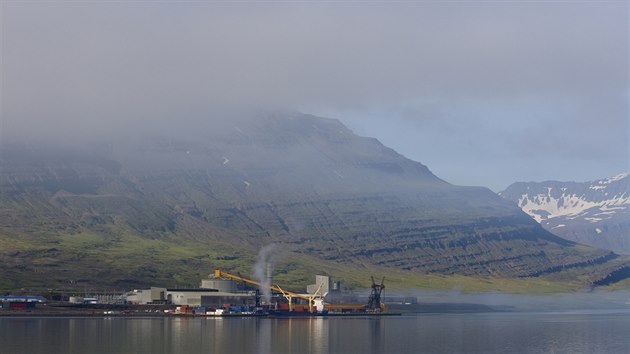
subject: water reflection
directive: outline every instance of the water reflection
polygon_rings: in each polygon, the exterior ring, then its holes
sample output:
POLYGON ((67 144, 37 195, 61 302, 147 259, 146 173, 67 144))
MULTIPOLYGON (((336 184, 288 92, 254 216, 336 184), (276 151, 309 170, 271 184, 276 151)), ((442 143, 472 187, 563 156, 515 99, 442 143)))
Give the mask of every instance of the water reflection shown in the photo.
POLYGON ((384 348, 382 338, 382 328, 384 324, 383 318, 373 318, 368 321, 370 333, 369 331, 370 343, 370 353, 376 354, 377 353, 384 353, 384 348))
POLYGON ((282 353, 438 353, 442 352, 461 353, 548 352, 552 353, 605 352, 618 353, 627 352, 630 347, 627 336, 630 329, 630 311, 618 313, 571 313, 539 314, 531 313, 426 315, 391 318, 299 318, 277 319, 255 318, 20 318, 0 317, 0 349, 2 353, 152 353, 257 353, 261 354, 282 353))
POLYGON ((309 337, 312 342, 310 346, 310 352, 316 354, 328 353, 328 344, 329 340, 328 335, 328 326, 324 323, 325 319, 320 317, 316 318, 309 318, 309 337))
POLYGON ((270 321, 260 321, 258 320, 255 327, 256 331, 256 353, 261 354, 272 354, 271 339, 271 325, 270 321))

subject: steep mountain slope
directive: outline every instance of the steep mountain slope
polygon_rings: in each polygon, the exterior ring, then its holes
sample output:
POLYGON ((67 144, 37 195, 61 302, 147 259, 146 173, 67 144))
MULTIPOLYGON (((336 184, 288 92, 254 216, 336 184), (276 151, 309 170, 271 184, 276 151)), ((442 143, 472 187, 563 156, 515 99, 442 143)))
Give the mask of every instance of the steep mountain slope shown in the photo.
POLYGON ((300 275, 303 269, 389 269, 417 274, 459 274, 477 276, 522 277, 555 274, 571 268, 573 276, 585 275, 590 281, 602 278, 626 264, 611 252, 579 246, 546 232, 515 205, 484 188, 457 187, 440 180, 423 165, 403 157, 374 139, 356 136, 338 121, 294 113, 283 113, 181 129, 167 134, 139 133, 128 139, 94 139, 88 144, 65 146, 5 142, 1 161, 0 194, 0 261, 11 266, 4 273, 5 283, 20 284, 26 279, 49 284, 80 282, 110 286, 124 286, 161 283, 194 284, 208 269, 209 264, 248 271, 260 246, 277 242, 288 260, 280 271, 300 275))
POLYGON ((514 183, 499 195, 515 202, 546 229, 564 238, 586 244, 615 251, 621 253, 630 254, 630 191, 628 174, 624 173, 610 178, 583 183, 550 181, 538 183, 514 183))

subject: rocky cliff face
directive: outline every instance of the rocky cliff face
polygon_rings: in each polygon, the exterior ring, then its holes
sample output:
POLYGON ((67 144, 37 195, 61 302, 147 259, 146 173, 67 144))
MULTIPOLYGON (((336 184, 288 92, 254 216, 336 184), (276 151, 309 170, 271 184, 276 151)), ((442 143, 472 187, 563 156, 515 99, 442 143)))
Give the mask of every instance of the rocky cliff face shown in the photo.
POLYGON ((610 178, 582 183, 551 181, 536 183, 515 183, 499 194, 505 198, 513 201, 546 229, 553 233, 570 240, 598 247, 612 250, 619 253, 630 254, 630 191, 628 174, 624 173, 610 178))
MULTIPOLYGON (((99 254, 120 275, 107 278, 109 283, 126 284, 132 276, 142 281, 159 276, 151 264, 174 262, 173 270, 200 265, 187 263, 185 254, 173 256, 177 245, 254 251, 264 245, 278 242, 287 253, 361 268, 374 266, 426 273, 513 277, 538 276, 570 268, 584 269, 595 264, 609 265, 618 257, 610 252, 583 248, 547 232, 511 202, 495 195, 489 189, 452 186, 432 174, 425 165, 409 160, 373 139, 356 136, 338 121, 295 113, 269 115, 253 120, 237 120, 217 126, 204 126, 185 134, 139 134, 131 139, 98 139, 77 149, 5 142, 0 163, 0 232, 12 240, 33 239, 49 246, 24 249, 15 241, 0 256, 23 271, 50 272, 63 268, 63 278, 90 277, 71 265, 78 257, 76 248, 84 238, 98 237, 99 254), (134 257, 123 248, 138 249, 127 241, 132 235, 135 243, 152 250, 131 266, 120 257, 134 257)), ((84 259, 94 259, 93 250, 84 250, 84 259)), ((103 265, 90 263, 89 268, 98 273, 103 265)), ((214 262, 221 263, 224 257, 218 254, 214 262)))

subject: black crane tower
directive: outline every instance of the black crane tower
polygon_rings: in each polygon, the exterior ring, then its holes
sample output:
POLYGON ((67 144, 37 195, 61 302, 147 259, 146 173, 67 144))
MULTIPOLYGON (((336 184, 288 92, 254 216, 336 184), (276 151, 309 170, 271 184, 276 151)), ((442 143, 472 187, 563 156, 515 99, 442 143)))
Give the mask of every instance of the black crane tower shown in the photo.
POLYGON ((372 275, 372 286, 371 293, 368 300, 367 311, 381 311, 381 294, 383 289, 385 288, 384 283, 384 276, 380 284, 381 285, 377 285, 375 281, 372 275))

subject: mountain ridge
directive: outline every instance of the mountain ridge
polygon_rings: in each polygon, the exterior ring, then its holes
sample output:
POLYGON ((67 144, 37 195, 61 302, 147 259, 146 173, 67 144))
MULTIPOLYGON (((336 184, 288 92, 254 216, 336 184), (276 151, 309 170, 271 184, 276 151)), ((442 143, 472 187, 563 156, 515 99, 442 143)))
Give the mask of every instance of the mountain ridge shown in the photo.
POLYGON ((628 173, 622 173, 612 177, 580 183, 576 182, 544 181, 544 182, 514 183, 498 195, 515 202, 546 229, 564 238, 597 247, 601 247, 625 254, 630 254, 630 203, 630 193, 628 173))
POLYGON ((205 262, 246 272, 258 249, 270 243, 280 244, 293 260, 281 271, 307 282, 302 268, 317 263, 332 269, 342 266, 357 270, 375 268, 407 272, 409 277, 426 274, 505 278, 557 276, 572 268, 572 277, 589 283, 625 266, 625 260, 610 252, 579 246, 545 231, 512 203, 497 196, 487 188, 453 186, 432 174, 425 165, 408 159, 374 139, 356 136, 339 121, 296 113, 284 113, 205 126, 181 135, 176 131, 159 135, 138 133, 133 139, 95 140, 80 148, 45 148, 32 144, 3 142, 0 179, 0 240, 6 244, 0 258, 15 270, 4 275, 7 283, 17 284, 20 274, 35 274, 41 281, 58 284, 77 278, 104 284, 148 284, 153 278, 190 284, 201 273, 196 267, 205 262), (103 275, 105 264, 113 273, 103 275), (89 269, 99 277, 83 272, 89 269))

